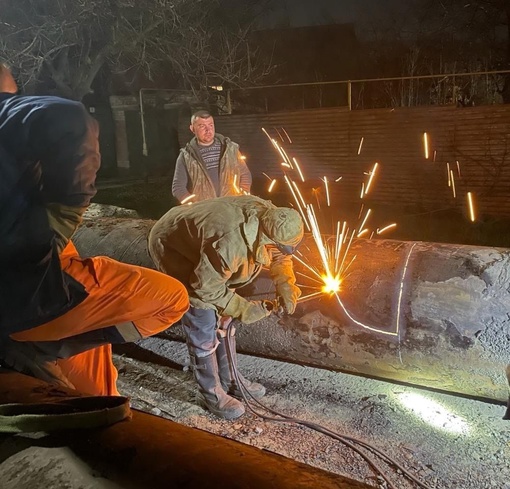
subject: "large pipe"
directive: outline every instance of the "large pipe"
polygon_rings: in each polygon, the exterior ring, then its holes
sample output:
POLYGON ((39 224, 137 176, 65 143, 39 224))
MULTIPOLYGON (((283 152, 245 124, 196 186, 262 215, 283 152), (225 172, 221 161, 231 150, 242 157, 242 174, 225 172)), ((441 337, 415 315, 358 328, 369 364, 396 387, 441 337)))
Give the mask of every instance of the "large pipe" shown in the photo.
MULTIPOLYGON (((77 487, 75 479, 64 480, 69 472, 68 467, 62 467, 62 459, 67 459, 69 465, 75 465, 78 457, 81 472, 85 466, 92 472, 99 473, 116 487, 161 489, 176 488, 198 488, 209 489, 226 487, 234 489, 303 489, 314 488, 337 489, 369 489, 368 485, 297 462, 279 455, 197 429, 187 427, 165 419, 133 410, 133 418, 102 429, 72 430, 43 438, 11 439, 10 449, 2 451, 22 459, 21 464, 9 470, 9 457, 0 460, 0 487, 11 487, 77 487), (22 448, 27 451, 25 458, 18 453, 22 448), (37 462, 42 458, 43 468, 37 462), (31 451, 30 447, 36 447, 38 451, 31 451), (63 446, 69 449, 59 451, 63 446)), ((73 391, 54 387, 42 381, 17 373, 0 371, 0 403, 35 403, 60 401, 80 395, 73 391)), ((4 448, 8 441, 1 441, 4 448)))
MULTIPOLYGON (((505 402, 508 396, 505 368, 510 357, 510 250, 447 244, 358 239, 351 245, 350 256, 357 255, 342 286, 339 298, 323 295, 300 305, 292 317, 271 317, 253 326, 238 329, 238 347, 240 351, 297 363, 403 382, 460 394, 505 402)), ((76 234, 75 242, 83 255, 105 255, 130 263, 153 267, 146 248, 146 237, 153 221, 139 220, 100 219, 82 226, 76 234)), ((247 296, 262 297, 272 291, 268 277, 261 276, 243 294, 247 296)), ((311 238, 307 237, 301 248, 310 263, 320 263, 311 238)), ((171 334, 183 339, 178 327, 169 329, 171 334)))

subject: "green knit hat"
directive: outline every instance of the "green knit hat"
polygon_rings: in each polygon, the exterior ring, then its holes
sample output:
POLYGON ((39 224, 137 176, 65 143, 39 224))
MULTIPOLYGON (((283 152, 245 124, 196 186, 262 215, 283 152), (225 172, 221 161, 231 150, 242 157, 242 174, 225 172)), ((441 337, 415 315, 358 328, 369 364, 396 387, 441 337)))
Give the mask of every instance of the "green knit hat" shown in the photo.
POLYGON ((260 221, 262 225, 263 232, 273 241, 280 244, 294 247, 298 245, 302 239, 304 234, 304 227, 302 219, 299 213, 295 209, 281 207, 267 210, 261 217, 260 221))

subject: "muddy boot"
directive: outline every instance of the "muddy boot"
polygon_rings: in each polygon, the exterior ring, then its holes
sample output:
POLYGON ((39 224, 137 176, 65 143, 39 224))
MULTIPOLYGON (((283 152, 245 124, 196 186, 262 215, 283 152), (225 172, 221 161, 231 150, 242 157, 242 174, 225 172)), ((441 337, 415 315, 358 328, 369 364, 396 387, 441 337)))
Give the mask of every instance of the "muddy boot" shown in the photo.
MULTIPOLYGON (((233 369, 237 367, 235 328, 231 327, 231 335, 229 339, 230 348, 232 352, 233 364, 230 362, 227 350, 227 331, 220 329, 217 330, 219 342, 216 352, 218 367, 218 371, 222 387, 230 395, 239 398, 243 398, 241 388, 236 381, 233 369)), ((238 370, 237 375, 241 382, 244 388, 251 394, 247 395, 248 401, 251 396, 256 399, 260 399, 265 395, 266 391, 264 386, 256 382, 252 382, 244 378, 238 370)))
POLYGON ((208 410, 216 416, 229 420, 235 419, 244 414, 245 409, 242 403, 227 394, 222 387, 219 379, 217 361, 214 353, 205 357, 198 357, 190 353, 191 361, 195 378, 198 384, 199 388, 197 395, 197 401, 200 406, 208 410))
POLYGON ((46 351, 45 342, 28 342, 16 341, 3 337, 0 340, 0 362, 4 367, 12 369, 16 371, 42 380, 52 384, 74 389, 72 384, 63 373, 57 362, 57 356, 46 351))

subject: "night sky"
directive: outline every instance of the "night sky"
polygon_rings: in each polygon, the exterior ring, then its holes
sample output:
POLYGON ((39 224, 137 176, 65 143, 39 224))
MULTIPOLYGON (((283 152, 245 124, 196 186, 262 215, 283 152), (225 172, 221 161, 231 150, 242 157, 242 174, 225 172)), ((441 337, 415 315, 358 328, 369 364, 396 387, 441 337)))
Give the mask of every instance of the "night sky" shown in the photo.
POLYGON ((412 1, 392 0, 274 0, 272 9, 263 19, 261 26, 265 28, 280 27, 295 27, 299 26, 351 22, 356 23, 358 29, 369 28, 370 24, 383 22, 389 25, 402 15, 403 11, 408 8, 412 1))

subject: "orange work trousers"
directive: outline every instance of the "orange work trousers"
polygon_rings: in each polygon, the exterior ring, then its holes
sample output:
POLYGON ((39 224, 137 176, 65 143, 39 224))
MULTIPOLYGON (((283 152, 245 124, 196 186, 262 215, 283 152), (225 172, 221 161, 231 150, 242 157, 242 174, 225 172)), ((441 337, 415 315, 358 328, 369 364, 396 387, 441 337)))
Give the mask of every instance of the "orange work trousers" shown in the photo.
MULTIPOLYGON (((189 299, 185 287, 176 279, 154 270, 122 263, 106 257, 80 258, 73 244, 69 242, 60 257, 63 270, 83 285, 89 294, 84 301, 63 315, 49 322, 32 329, 12 334, 11 339, 18 341, 56 341, 80 334, 131 321, 142 337, 148 337, 164 330, 179 320, 188 309, 189 299)), ((117 371, 112 360, 112 349, 109 345, 100 346, 68 358, 57 360, 63 373, 78 391, 94 395, 119 395, 116 385, 117 371)))

